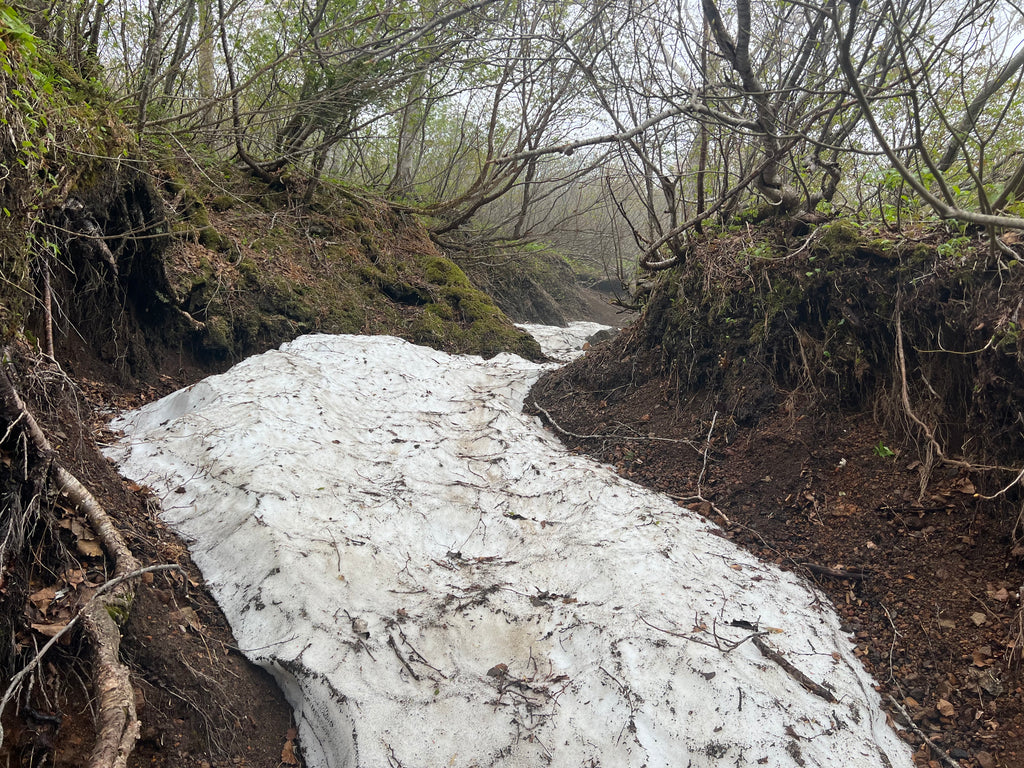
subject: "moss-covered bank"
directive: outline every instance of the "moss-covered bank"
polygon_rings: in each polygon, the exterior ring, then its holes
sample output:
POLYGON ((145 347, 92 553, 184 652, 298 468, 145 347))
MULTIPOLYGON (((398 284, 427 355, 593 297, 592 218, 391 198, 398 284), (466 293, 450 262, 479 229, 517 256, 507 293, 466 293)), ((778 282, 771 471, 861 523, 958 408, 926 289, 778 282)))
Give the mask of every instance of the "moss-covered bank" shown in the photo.
POLYGON ((993 256, 982 236, 951 235, 939 227, 904 237, 862 229, 847 221, 835 221, 798 238, 784 225, 715 233, 694 246, 685 263, 656 277, 641 320, 613 352, 554 375, 576 380, 574 386, 608 393, 609 401, 628 397, 643 371, 666 377, 682 402, 711 414, 717 411, 719 428, 728 434, 729 424, 751 426, 788 398, 802 395, 816 402, 823 414, 841 409, 874 410, 893 429, 924 445, 929 440, 915 418, 928 425, 946 457, 1015 466, 1024 460, 1024 438, 1019 404, 1024 401, 1024 338, 1020 332, 1024 269, 1018 261, 993 256))

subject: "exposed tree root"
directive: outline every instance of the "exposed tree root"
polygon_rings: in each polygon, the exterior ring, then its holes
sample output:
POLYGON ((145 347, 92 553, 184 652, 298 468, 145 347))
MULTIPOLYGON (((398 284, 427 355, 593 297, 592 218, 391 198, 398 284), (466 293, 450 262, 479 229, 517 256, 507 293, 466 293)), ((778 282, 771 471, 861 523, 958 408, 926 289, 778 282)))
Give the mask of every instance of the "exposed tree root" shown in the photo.
MULTIPOLYGON (((1000 466, 994 467, 973 464, 968 461, 947 456, 941 444, 936 437, 932 428, 915 413, 910 401, 906 361, 904 351, 901 317, 900 299, 898 299, 895 317, 896 363, 899 376, 901 405, 905 414, 922 432, 927 442, 926 449, 926 459, 921 472, 920 490, 919 499, 924 497, 932 469, 936 460, 947 466, 957 467, 968 472, 995 469, 1006 470, 1010 468, 1000 466)), ((975 494, 976 498, 983 500, 994 500, 1005 494, 1024 479, 1024 467, 1011 482, 999 491, 991 495, 975 494)))
POLYGON ((96 741, 90 757, 89 768, 121 768, 126 765, 139 732, 134 693, 127 670, 119 660, 120 636, 119 624, 127 618, 134 595, 134 588, 127 575, 140 572, 140 565, 105 511, 88 490, 69 472, 55 461, 53 449, 4 370, 0 369, 0 392, 7 417, 19 421, 37 455, 37 461, 49 462, 49 477, 55 488, 86 516, 115 565, 116 586, 96 596, 82 611, 82 623, 94 655, 93 680, 98 704, 96 718, 96 741))

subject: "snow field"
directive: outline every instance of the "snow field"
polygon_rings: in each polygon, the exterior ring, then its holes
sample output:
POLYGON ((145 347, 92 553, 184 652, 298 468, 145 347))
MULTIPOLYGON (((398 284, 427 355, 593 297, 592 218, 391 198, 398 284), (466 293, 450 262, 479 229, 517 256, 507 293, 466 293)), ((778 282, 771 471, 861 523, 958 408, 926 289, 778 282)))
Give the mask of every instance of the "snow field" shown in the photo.
MULTIPOLYGON (((340 768, 400 766, 677 766, 910 767, 910 751, 886 724, 877 695, 826 601, 801 579, 759 561, 719 536, 709 522, 586 458, 570 454, 521 407, 530 387, 546 368, 514 357, 451 356, 388 337, 306 336, 124 416, 113 425, 126 435, 110 452, 128 478, 150 485, 162 497, 165 519, 182 534, 247 655, 273 672, 296 710, 307 765, 340 768), (806 688, 753 642, 754 626, 762 643, 833 694, 834 703, 806 688)), ((546 347, 566 356, 600 326, 578 324, 568 329, 530 329, 546 347)))

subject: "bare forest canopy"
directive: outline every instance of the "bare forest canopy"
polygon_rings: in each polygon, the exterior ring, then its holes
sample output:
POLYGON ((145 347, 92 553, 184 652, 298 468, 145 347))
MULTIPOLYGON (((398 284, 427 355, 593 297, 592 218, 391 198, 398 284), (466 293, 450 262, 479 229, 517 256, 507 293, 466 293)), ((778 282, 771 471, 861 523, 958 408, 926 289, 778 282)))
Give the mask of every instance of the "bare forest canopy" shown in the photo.
MULTIPOLYGON (((846 214, 897 225, 933 218, 994 229, 1024 228, 1024 160, 1018 140, 1024 128, 1022 10, 1010 0, 892 0, 864 3, 841 0, 596 0, 572 2, 541 0, 137 0, 28 0, 1 6, 0 29, 8 49, 23 56, 43 42, 111 94, 139 143, 181 149, 200 157, 232 159, 269 184, 291 184, 309 194, 321 181, 342 180, 389 194, 428 219, 435 240, 449 248, 543 240, 570 255, 653 268, 677 264, 705 223, 803 213, 846 214)), ((64 138, 54 126, 25 125, 14 143, 40 144, 36 160, 64 138)), ((31 89, 48 87, 45 74, 19 88, 25 112, 33 109, 31 89)))

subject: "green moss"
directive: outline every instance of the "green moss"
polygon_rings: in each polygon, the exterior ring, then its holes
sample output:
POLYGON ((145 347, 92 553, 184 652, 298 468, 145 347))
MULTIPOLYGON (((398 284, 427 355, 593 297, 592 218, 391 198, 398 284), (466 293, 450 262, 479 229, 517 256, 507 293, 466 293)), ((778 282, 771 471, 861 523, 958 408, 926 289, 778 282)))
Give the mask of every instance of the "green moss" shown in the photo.
POLYGON ((246 258, 241 260, 237 265, 237 268, 241 276, 246 280, 254 282, 258 280, 259 270, 255 262, 251 259, 246 258))
POLYGON ((219 356, 233 354, 234 350, 232 325, 223 316, 213 316, 207 318, 205 322, 205 331, 202 341, 203 347, 208 351, 219 356))
POLYGON ((380 262, 382 254, 380 249, 375 240, 369 233, 361 234, 359 240, 365 252, 375 264, 380 262))
POLYGON ((454 309, 447 303, 437 304, 431 303, 425 307, 425 313, 430 313, 442 321, 449 322, 456 320, 454 309))
POLYGON ((127 621, 130 615, 131 607, 131 601, 127 599, 118 601, 110 602, 105 607, 108 614, 115 623, 119 626, 123 626, 127 621))
POLYGON ((195 238, 204 247, 219 252, 228 252, 234 245, 230 238, 224 236, 212 225, 207 208, 195 191, 183 181, 173 175, 164 182, 164 188, 173 196, 180 199, 183 213, 182 219, 172 224, 172 233, 195 238))
POLYGON ((437 305, 430 306, 414 320, 410 328, 412 340, 418 344, 437 347, 445 345, 447 333, 451 330, 449 324, 433 310, 437 305))
POLYGON ((865 243, 864 248, 872 254, 887 260, 896 260, 898 257, 898 250, 892 240, 881 238, 876 238, 865 243))
POLYGON ((418 255, 413 258, 422 269, 425 276, 428 281, 440 286, 460 288, 473 290, 473 287, 463 270, 452 261, 444 257, 425 255, 418 255))
POLYGON ((835 260, 842 262, 854 255, 862 241, 860 230, 853 222, 843 219, 823 227, 819 242, 821 247, 835 260))
POLYGON ((218 195, 211 200, 210 204, 213 209, 218 212, 224 212, 230 210, 237 204, 238 200, 234 197, 230 195, 218 195))
POLYGON ((312 322, 316 314, 312 306, 295 290, 295 286, 285 278, 275 276, 263 282, 260 286, 258 305, 260 309, 268 313, 281 315, 307 325, 312 322))

